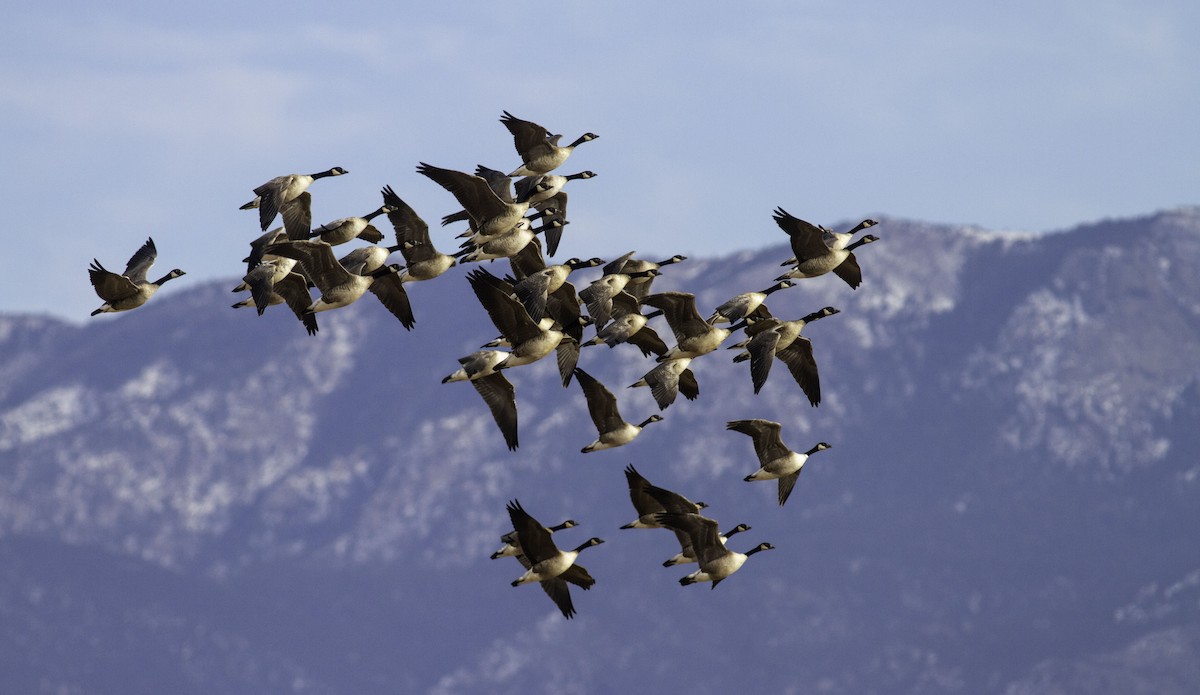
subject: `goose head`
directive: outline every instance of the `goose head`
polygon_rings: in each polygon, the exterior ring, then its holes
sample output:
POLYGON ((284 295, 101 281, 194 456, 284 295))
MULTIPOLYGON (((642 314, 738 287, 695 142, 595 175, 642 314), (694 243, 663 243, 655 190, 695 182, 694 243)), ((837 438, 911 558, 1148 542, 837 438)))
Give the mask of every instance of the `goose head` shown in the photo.
POLYGON ((659 414, 653 414, 645 420, 638 425, 643 428, 649 424, 662 421, 663 419, 659 414))
POLYGON ((602 544, 606 541, 597 537, 593 537, 574 549, 575 552, 579 552, 587 548, 601 544, 602 544))
POLYGON ((879 223, 872 219, 864 219, 849 232, 850 234, 854 234, 858 232, 877 225, 879 223))
POLYGON ((774 546, 768 542, 763 542, 758 545, 745 553, 746 556, 749 556, 761 551, 775 549, 775 546, 774 546))
POLYGON ((172 270, 153 284, 160 285, 170 280, 177 278, 186 274, 186 272, 177 268, 172 270))

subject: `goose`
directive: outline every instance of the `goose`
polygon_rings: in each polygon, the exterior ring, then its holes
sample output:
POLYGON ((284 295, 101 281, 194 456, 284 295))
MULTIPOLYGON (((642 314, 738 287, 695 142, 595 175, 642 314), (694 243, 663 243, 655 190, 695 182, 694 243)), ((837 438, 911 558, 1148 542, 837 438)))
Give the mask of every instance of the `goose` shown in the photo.
POLYGON ((514 499, 508 503, 507 510, 524 554, 517 556, 527 570, 522 576, 510 583, 514 587, 537 581, 567 619, 571 618, 575 613, 566 582, 574 583, 582 589, 588 590, 595 582, 585 568, 576 564, 576 559, 583 550, 604 543, 602 539, 594 536, 572 550, 564 551, 556 547, 549 531, 524 510, 518 501, 514 499))
POLYGON ((458 359, 461 368, 441 379, 442 384, 454 382, 472 380, 482 378, 497 373, 494 368, 508 357, 508 353, 495 350, 480 350, 458 359))
POLYGON ((662 273, 644 275, 639 274, 652 269, 658 271, 663 267, 687 260, 686 256, 676 254, 669 258, 656 262, 633 258, 631 253, 616 259, 603 269, 605 274, 623 273, 631 275, 631 279, 625 290, 640 300, 648 295, 654 278, 662 273))
POLYGON ((557 146, 558 136, 551 136, 545 128, 535 123, 517 118, 505 110, 500 120, 513 136, 515 148, 522 159, 523 164, 512 172, 508 176, 533 176, 547 173, 563 164, 577 146, 598 138, 597 134, 586 132, 570 144, 565 146, 557 146))
POLYGON ((327 177, 343 175, 349 172, 341 167, 334 167, 325 171, 307 175, 299 174, 291 174, 276 177, 253 189, 256 197, 239 208, 244 210, 258 208, 261 228, 265 232, 285 204, 297 198, 316 180, 327 177))
POLYGON ((462 263, 508 258, 520 252, 540 234, 548 230, 562 227, 566 222, 559 220, 552 220, 537 228, 532 227, 528 218, 523 218, 506 233, 466 243, 463 249, 455 255, 462 263))
MULTIPOLYGON (((682 531, 674 530, 681 547, 681 551, 662 563, 665 568, 677 565, 694 563, 698 562, 690 535, 682 531)), ((723 546, 727 543, 728 538, 752 528, 746 524, 740 523, 726 532, 718 534, 718 539, 723 546)))
MULTIPOLYGON (((513 229, 523 218, 529 207, 528 202, 501 199, 485 178, 463 172, 434 166, 421 161, 417 168, 417 172, 429 178, 454 195, 472 222, 472 229, 481 237, 502 235, 513 229)), ((459 213, 443 219, 443 225, 460 218, 459 213)))
MULTIPOLYGON (((393 252, 400 249, 402 245, 388 246, 379 246, 371 244, 359 247, 338 258, 338 262, 348 271, 357 275, 366 275, 386 265, 388 260, 393 252)), ((401 276, 407 271, 404 267, 400 266, 401 276)))
MULTIPOLYGON (((547 292, 545 308, 545 314, 549 315, 565 335, 578 343, 583 343, 583 329, 592 323, 592 319, 581 314, 579 297, 573 284, 565 279, 558 288, 547 292)), ((513 272, 514 293, 523 280, 547 268, 541 249, 541 242, 536 237, 518 253, 508 258, 513 272)), ((582 263, 589 265, 599 262, 603 263, 602 259, 594 258, 582 263)), ((530 302, 522 300, 528 310, 530 302)))
POLYGON ((358 238, 373 244, 383 240, 384 235, 370 222, 376 217, 394 210, 391 206, 385 204, 373 211, 361 217, 352 216, 332 221, 313 229, 309 233, 309 239, 319 239, 331 245, 339 245, 358 238))
POLYGON ((734 323, 752 314, 763 304, 768 296, 777 291, 795 286, 795 282, 785 279, 777 282, 773 285, 761 291, 742 293, 728 300, 717 307, 714 312, 707 320, 708 324, 725 323, 734 323))
POLYGON ((752 437, 754 448, 761 466, 758 470, 744 478, 746 482, 765 480, 778 480, 778 505, 783 506, 792 492, 799 475, 808 458, 816 452, 831 448, 829 444, 820 442, 804 453, 793 452, 782 443, 780 423, 762 419, 728 421, 727 429, 746 434, 752 437))
MULTIPOLYGON (((552 327, 562 331, 567 337, 581 343, 583 329, 591 320, 582 316, 579 308, 580 302, 573 286, 564 280, 558 287, 548 292, 539 323, 540 327, 544 329, 552 327)), ((541 243, 536 236, 523 249, 508 258, 513 275, 504 279, 506 290, 525 306, 527 314, 536 309, 536 301, 532 294, 523 299, 518 295, 517 287, 532 276, 548 269, 541 251, 541 243)), ((486 346, 508 345, 507 339, 502 336, 486 346)), ((586 264, 603 263, 601 259, 593 259, 586 264)), ((529 289, 536 290, 533 285, 539 281, 533 280, 529 289)))
POLYGON ((730 329, 713 326, 705 321, 696 310, 694 294, 679 292, 667 292, 645 296, 640 302, 661 310, 676 338, 676 346, 657 358, 659 362, 682 357, 696 357, 714 351, 730 334, 730 329))
MULTIPOLYGON (((593 319, 598 330, 604 327, 612 318, 613 307, 612 302, 613 298, 636 279, 652 277, 660 273, 656 268, 648 268, 644 270, 629 272, 608 272, 608 269, 621 266, 614 262, 608 264, 604 273, 601 277, 595 280, 586 288, 579 292, 579 296, 587 305, 589 314, 593 319)), ((630 257, 634 252, 630 252, 621 258, 630 257)))
POLYGON ((657 514, 657 521, 663 526, 688 534, 700 566, 698 570, 680 579, 679 583, 684 586, 700 582, 712 582, 712 589, 741 568, 749 557, 761 551, 775 549, 772 544, 764 542, 744 553, 729 550, 720 540, 716 521, 697 514, 685 514, 665 512, 657 514))
POLYGON ((583 171, 575 174, 567 175, 541 174, 522 178, 514 184, 514 190, 516 197, 523 199, 534 205, 551 199, 558 195, 569 181, 590 179, 597 175, 591 171, 583 171))
POLYGON ((616 400, 612 393, 598 381, 581 369, 576 367, 574 373, 586 399, 589 413, 598 433, 597 439, 581 449, 581 453, 589 453, 594 451, 618 447, 627 444, 637 437, 645 426, 651 423, 662 421, 662 417, 655 414, 635 426, 622 419, 618 410, 616 400))
POLYGON ((415 323, 408 297, 403 285, 398 278, 399 266, 393 265, 380 268, 366 275, 355 275, 342 266, 335 257, 331 245, 323 241, 284 241, 265 248, 265 252, 298 260, 308 276, 321 292, 321 297, 306 310, 313 313, 347 306, 358 299, 369 290, 401 323, 406 329, 411 330, 415 323))
POLYGON ((532 320, 522 304, 512 294, 512 286, 480 267, 468 273, 468 282, 499 332, 507 339, 512 348, 506 358, 496 365, 495 369, 504 369, 529 364, 538 360, 558 348, 564 337, 563 331, 554 328, 544 329, 536 322, 532 320))
POLYGON ((640 312, 640 302, 630 294, 622 290, 611 298, 611 315, 612 321, 597 332, 596 336, 582 345, 590 345, 607 344, 610 349, 621 343, 628 343, 637 346, 644 356, 665 354, 667 346, 653 329, 646 325, 649 319, 640 312))
POLYGON ((774 219, 779 227, 789 235, 796 263, 796 267, 775 279, 802 278, 817 277, 833 271, 844 262, 850 262, 849 266, 839 274, 854 290, 861 282, 861 271, 853 257, 853 250, 863 245, 879 240, 879 238, 868 234, 857 241, 839 249, 831 249, 824 240, 823 231, 819 228, 791 215, 781 208, 774 210, 774 219))
MULTIPOLYGON (((814 226, 802 220, 798 220, 799 225, 807 225, 811 233, 820 233, 822 240, 830 250, 838 250, 845 249, 852 241, 854 235, 866 229, 878 225, 877 221, 870 219, 865 219, 849 231, 844 233, 838 233, 822 226, 814 226)), ((784 266, 796 264, 797 259, 793 257, 779 264, 784 266)))
POLYGON ((526 276, 514 284, 514 292, 534 320, 540 321, 546 312, 546 307, 549 296, 559 290, 573 271, 603 265, 604 261, 598 258, 584 259, 572 258, 563 263, 546 266, 542 269, 526 276))
POLYGON ((768 316, 746 327, 746 334, 751 337, 745 342, 746 352, 734 357, 735 362, 750 360, 752 380, 755 394, 759 393, 769 374, 774 358, 779 357, 784 362, 813 407, 818 406, 821 400, 819 376, 810 340, 800 335, 805 326, 814 321, 839 313, 838 309, 828 306, 795 320, 785 321, 768 316))
POLYGON ((387 215, 394 229, 397 242, 396 247, 387 247, 392 251, 399 250, 405 258, 406 267, 400 276, 401 282, 427 281, 440 276, 457 263, 453 256, 438 252, 430 240, 428 224, 404 201, 398 196, 389 185, 380 190, 385 204, 393 208, 387 215))
POLYGON ((176 268, 154 282, 147 282, 146 274, 157 258, 157 250, 152 238, 148 238, 146 242, 133 254, 127 263, 124 273, 118 274, 105 269, 96 258, 89 266, 89 278, 97 295, 104 301, 103 305, 91 312, 91 317, 99 314, 132 310, 145 304, 165 282, 186 275, 185 271, 176 268))
POLYGON ((777 278, 779 280, 791 278, 815 277, 827 272, 831 272, 847 283, 852 289, 856 289, 862 283, 862 272, 853 251, 861 246, 878 241, 879 237, 869 234, 848 245, 844 250, 830 252, 829 256, 798 264, 795 268, 777 278), (831 260, 836 258, 840 254, 845 254, 843 259, 829 271, 823 270, 831 260))
POLYGON ((689 366, 693 358, 685 357, 667 360, 658 364, 640 379, 629 386, 629 388, 648 386, 660 410, 664 410, 675 401, 678 394, 682 393, 689 400, 695 400, 699 393, 698 382, 689 366))
MULTIPOLYGON (((502 547, 490 555, 490 559, 497 559, 503 557, 514 557, 524 554, 515 530, 513 530, 501 536, 502 547)), ((548 527, 547 530, 552 533, 562 530, 572 528, 578 525, 574 520, 568 519, 560 524, 548 527)))
POLYGON ((500 430, 510 451, 514 451, 519 447, 518 432, 518 417, 514 387, 496 367, 508 358, 508 353, 492 350, 480 350, 458 359, 461 368, 441 379, 442 384, 460 381, 469 381, 488 407, 497 426, 500 430))
POLYGON ((309 335, 315 335, 318 331, 315 315, 307 310, 312 302, 306 279, 297 272, 288 272, 280 277, 278 271, 278 266, 288 266, 284 262, 292 259, 280 259, 280 261, 266 261, 244 276, 242 284, 251 292, 251 297, 238 303, 232 304, 233 308, 255 306, 259 315, 263 314, 267 306, 286 303, 304 326, 309 335))
MULTIPOLYGON (((484 180, 497 198, 505 204, 514 204, 518 199, 514 197, 511 177, 501 172, 482 165, 477 165, 474 175, 484 180)), ((466 221, 471 223, 473 219, 468 210, 464 209, 442 217, 442 226, 457 222, 466 221)), ((520 202, 528 203, 523 198, 520 202)))
POLYGON ((633 465, 629 463, 624 471, 631 501, 638 515, 637 519, 620 527, 622 529, 645 529, 664 528, 655 517, 660 512, 697 513, 708 506, 705 502, 693 502, 678 493, 653 485, 638 472, 633 465))

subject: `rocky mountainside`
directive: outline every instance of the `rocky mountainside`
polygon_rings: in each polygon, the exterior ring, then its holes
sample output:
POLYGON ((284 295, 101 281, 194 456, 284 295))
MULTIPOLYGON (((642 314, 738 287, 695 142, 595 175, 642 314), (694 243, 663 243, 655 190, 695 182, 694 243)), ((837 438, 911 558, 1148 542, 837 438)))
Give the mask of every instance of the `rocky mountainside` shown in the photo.
MULTIPOLYGON (((812 409, 780 364, 756 397, 746 368, 725 351, 695 361, 700 399, 678 401, 626 448, 580 454, 595 435, 578 385, 562 388, 550 360, 511 371, 520 413, 520 449, 510 453, 478 395, 465 383, 440 384, 462 356, 496 334, 459 271, 409 288, 418 325, 408 333, 372 298, 320 317, 320 333, 310 338, 287 311, 230 311, 232 283, 196 286, 125 314, 75 324, 38 316, 0 316, 0 692, 111 693, 677 692, 976 693, 1190 693, 1200 689, 1200 560, 1194 537, 1200 513, 1200 208, 1034 236, 882 219, 878 243, 858 252, 866 281, 856 292, 832 276, 803 281, 769 300, 775 315, 796 317, 830 304, 843 312, 807 327, 821 370, 823 403, 812 409), (723 527, 745 522, 754 528, 729 543, 742 551, 765 539, 776 545, 715 590, 676 583, 690 568, 659 566, 679 548, 669 532, 617 529, 634 518, 621 469, 631 462, 653 482, 705 501, 723 527), (581 558, 598 582, 591 592, 572 591, 579 616, 567 622, 538 588, 508 586, 521 570, 512 559, 488 560, 508 522, 504 506, 513 497, 545 523, 577 519, 560 546, 598 535, 608 541, 581 558), (785 443, 803 451, 822 439, 834 447, 813 457, 786 507, 776 506, 774 485, 740 480, 757 467, 749 438, 724 429, 725 420, 759 417, 783 422, 785 443)), ((695 292, 702 312, 738 292, 767 287, 790 251, 782 244, 719 259, 693 259, 665 269, 655 288, 695 292)), ((629 421, 658 412, 646 389, 624 389, 653 365, 630 346, 585 348, 580 364, 615 392, 629 421)))

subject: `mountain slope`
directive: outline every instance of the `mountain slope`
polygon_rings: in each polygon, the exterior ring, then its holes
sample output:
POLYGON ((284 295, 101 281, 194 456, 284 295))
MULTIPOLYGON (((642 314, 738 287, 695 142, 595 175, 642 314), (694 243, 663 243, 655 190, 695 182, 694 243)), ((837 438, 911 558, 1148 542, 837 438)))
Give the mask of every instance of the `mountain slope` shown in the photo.
MULTIPOLYGON (((287 311, 230 312, 227 288, 210 284, 156 300, 133 313, 76 325, 39 317, 0 316, 0 588, 5 690, 87 692, 463 692, 528 690, 533 677, 582 677, 581 691, 717 689, 846 692, 1119 692, 1194 679, 1198 614, 1189 578, 1200 569, 1187 529, 1197 527, 1200 377, 1200 210, 1186 209, 1135 220, 1109 221, 1051 235, 1017 236, 883 218, 879 242, 858 252, 866 281, 856 292, 831 276, 804 281, 768 301, 774 314, 792 318, 831 304, 843 312, 806 328, 821 368, 823 404, 811 409, 781 364, 755 397, 747 369, 724 351, 696 360, 700 399, 676 402, 629 447, 583 455, 578 449, 595 437, 578 385, 563 390, 549 361, 512 370, 520 412, 520 450, 511 453, 470 385, 438 383, 456 360, 496 334, 459 272, 409 287, 418 326, 406 332, 370 297, 347 309, 320 315, 321 332, 311 339, 287 311), (706 501, 722 526, 752 525, 730 545, 743 550, 764 539, 776 545, 715 591, 675 583, 689 569, 658 566, 678 549, 669 533, 617 530, 633 517, 621 469, 632 461, 651 481, 706 501), (562 534, 570 546, 596 534, 609 541, 581 558, 599 582, 592 592, 572 591, 579 616, 567 623, 538 589, 508 587, 520 566, 487 558, 507 524, 503 503, 514 496, 546 524, 573 517, 582 527, 562 534), (786 508, 774 503, 774 485, 740 481, 757 466, 747 437, 724 431, 725 420, 755 417, 781 421, 786 443, 803 450, 822 439, 834 447, 813 457, 786 508)), ((781 245, 720 259, 693 260, 665 269, 655 288, 694 291, 702 312, 736 293, 768 286, 789 250, 781 245)), ((645 389, 624 389, 654 364, 624 346, 585 348, 579 364, 610 387, 632 422, 658 411, 645 389)))

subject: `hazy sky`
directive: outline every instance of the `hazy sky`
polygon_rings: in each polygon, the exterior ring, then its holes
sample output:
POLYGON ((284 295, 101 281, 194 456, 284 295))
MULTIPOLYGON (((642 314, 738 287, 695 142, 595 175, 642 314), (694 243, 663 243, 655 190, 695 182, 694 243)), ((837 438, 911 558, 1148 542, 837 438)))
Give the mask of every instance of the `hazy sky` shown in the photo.
POLYGON ((1107 217, 1131 216, 1196 202, 1200 172, 1200 4, 1185 0, 999 3, 782 1, 733 4, 727 2, 471 3, 272 2, 142 3, 119 1, 101 4, 71 2, 11 7, 0 29, 0 150, 4 155, 5 252, 0 257, 5 286, 0 311, 47 312, 80 321, 99 303, 85 270, 92 257, 117 270, 149 235, 161 253, 152 278, 178 266, 189 274, 167 287, 242 275, 246 243, 258 234, 255 214, 238 210, 255 186, 276 175, 345 166, 352 173, 314 185, 314 222, 367 213, 380 204, 379 187, 388 183, 435 227, 434 242, 449 249, 454 231, 436 229, 439 218, 457 208, 451 195, 413 170, 419 161, 469 171, 478 163, 510 171, 520 162, 498 117, 504 109, 543 124, 569 141, 587 130, 601 137, 579 148, 559 173, 594 170, 598 177, 571 184, 571 221, 559 255, 713 254, 785 241, 770 219, 775 205, 819 224, 844 224, 874 214, 1037 232, 1107 217))

